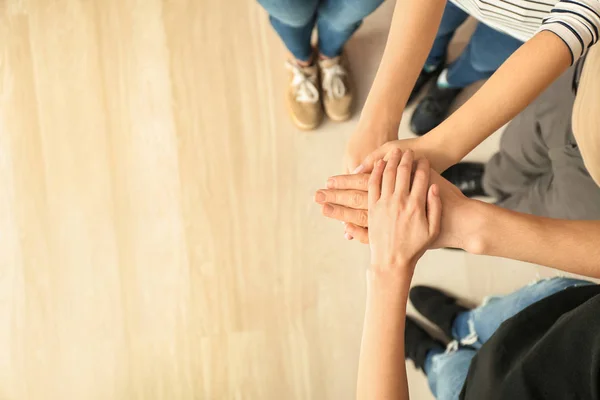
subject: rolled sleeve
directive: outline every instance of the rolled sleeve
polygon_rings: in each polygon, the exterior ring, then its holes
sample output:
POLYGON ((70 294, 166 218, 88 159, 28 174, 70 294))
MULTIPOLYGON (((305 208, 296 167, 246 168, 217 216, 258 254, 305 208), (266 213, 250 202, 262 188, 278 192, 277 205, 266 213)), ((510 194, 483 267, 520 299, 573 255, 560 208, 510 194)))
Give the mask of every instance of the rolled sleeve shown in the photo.
POLYGON ((561 38, 569 48, 572 58, 573 63, 584 54, 594 44, 598 41, 600 28, 600 0, 560 0, 551 11, 548 17, 544 19, 539 31, 548 31, 552 32, 561 38))

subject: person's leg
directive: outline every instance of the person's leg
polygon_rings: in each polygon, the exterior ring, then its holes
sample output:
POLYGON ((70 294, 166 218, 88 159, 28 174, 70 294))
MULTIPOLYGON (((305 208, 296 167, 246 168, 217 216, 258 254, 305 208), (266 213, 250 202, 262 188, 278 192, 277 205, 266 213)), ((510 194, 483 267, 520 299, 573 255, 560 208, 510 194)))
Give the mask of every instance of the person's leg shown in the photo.
POLYGON ((505 296, 493 297, 488 298, 481 307, 461 313, 455 318, 452 331, 454 338, 462 344, 479 348, 491 337, 502 323, 532 304, 567 288, 595 284, 592 282, 569 278, 553 278, 538 281, 505 296))
POLYGON ((587 171, 571 130, 571 120, 574 97, 571 88, 573 69, 564 74, 529 107, 510 124, 502 138, 500 150, 487 164, 483 180, 485 191, 498 199, 497 205, 513 210, 543 216, 572 219, 600 219, 600 190, 587 171))
POLYGON ((507 35, 497 31, 483 24, 479 23, 466 48, 457 60, 439 74, 436 85, 432 85, 424 99, 418 105, 411 118, 411 131, 420 136, 426 134, 445 120, 455 100, 464 87, 479 80, 489 78, 502 63, 523 43, 507 35))
POLYGON ((428 353, 425 362, 424 371, 427 376, 429 387, 436 399, 441 400, 457 400, 459 396, 467 376, 472 358, 476 355, 476 349, 461 347, 456 350, 444 352, 440 350, 433 350, 428 353))
POLYGON ((504 62, 509 57, 524 43, 506 34, 495 30, 482 23, 479 23, 466 48, 457 60, 450 65, 447 70, 443 72, 438 80, 438 86, 448 88, 463 88, 479 80, 486 79, 490 77, 504 62))
POLYGON ((435 69, 438 65, 443 64, 446 60, 448 46, 457 29, 465 22, 469 15, 449 1, 446 4, 442 18, 431 50, 426 60, 424 69, 430 71, 435 69))
POLYGON ((287 48, 297 60, 306 62, 310 60, 313 54, 311 43, 311 37, 313 29, 315 25, 317 8, 320 0, 257 0, 269 14, 271 24, 287 48))
POLYGON ((574 98, 571 88, 572 75, 573 71, 569 70, 560 77, 531 104, 511 121, 502 136, 499 150, 486 165, 483 181, 484 190, 501 202, 512 195, 523 192, 537 179, 551 171, 551 162, 548 154, 549 148, 547 141, 550 136, 555 136, 548 132, 557 132, 565 136, 568 131, 574 98), (543 124, 539 117, 545 117, 548 123, 543 124), (543 131, 542 127, 547 128, 543 131))
POLYGON ((324 56, 328 58, 333 58, 340 55, 344 46, 347 41, 358 28, 361 24, 363 19, 374 11, 384 0, 322 0, 318 6, 317 17, 317 25, 319 37, 319 52, 324 56))
POLYGON ((454 34, 460 25, 468 18, 468 14, 453 4, 449 0, 446 4, 444 11, 434 42, 423 67, 410 94, 407 104, 412 103, 417 97, 425 85, 432 80, 437 78, 445 67, 448 46, 454 34))

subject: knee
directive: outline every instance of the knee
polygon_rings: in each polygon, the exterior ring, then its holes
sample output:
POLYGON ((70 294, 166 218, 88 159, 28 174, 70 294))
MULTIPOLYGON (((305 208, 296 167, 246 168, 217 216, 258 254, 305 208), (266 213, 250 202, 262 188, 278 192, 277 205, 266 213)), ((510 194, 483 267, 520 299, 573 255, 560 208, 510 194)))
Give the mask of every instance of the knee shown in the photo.
POLYGON ((383 3, 383 0, 349 0, 340 5, 334 7, 322 6, 319 10, 319 19, 326 22, 330 28, 339 31, 343 31, 356 28, 360 24, 363 19, 369 15, 383 3))
POLYGON ((317 0, 304 1, 300 0, 257 0, 260 5, 267 11, 271 18, 279 21, 285 25, 293 27, 302 27, 306 25, 314 18, 317 4, 317 0))
POLYGON ((505 59, 498 59, 498 57, 491 52, 480 48, 478 49, 474 48, 471 54, 471 64, 474 70, 478 71, 477 72, 491 75, 501 66, 505 59))
POLYGON ((475 70, 481 73, 487 73, 492 74, 517 50, 521 43, 515 39, 502 37, 494 44, 493 40, 501 34, 495 33, 491 35, 477 34, 477 31, 472 38, 470 53, 470 57, 472 66, 475 70))

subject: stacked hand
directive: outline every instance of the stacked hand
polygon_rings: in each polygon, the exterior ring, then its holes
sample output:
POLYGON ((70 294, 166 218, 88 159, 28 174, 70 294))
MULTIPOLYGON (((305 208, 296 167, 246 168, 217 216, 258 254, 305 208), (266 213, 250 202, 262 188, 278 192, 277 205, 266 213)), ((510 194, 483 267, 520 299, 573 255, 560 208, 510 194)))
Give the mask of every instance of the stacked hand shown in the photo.
MULTIPOLYGON (((363 243, 369 243, 369 235, 370 221, 368 211, 369 207, 367 190, 370 174, 364 173, 335 176, 328 179, 327 188, 317 191, 315 198, 316 202, 322 205, 322 211, 324 216, 345 222, 345 235, 348 240, 356 239, 363 243)), ((479 228, 471 222, 477 219, 470 216, 474 211, 472 205, 475 201, 467 198, 453 185, 432 169, 429 176, 430 181, 438 187, 443 207, 441 226, 441 232, 437 240, 431 244, 431 248, 452 247, 467 249, 472 244, 467 241, 473 231, 479 228)), ((390 160, 392 151, 381 157, 390 160)))
POLYGON ((434 184, 430 186, 429 178, 430 174, 429 162, 425 159, 418 160, 412 180, 411 175, 413 167, 413 153, 409 150, 402 155, 401 150, 394 150, 386 163, 383 159, 377 162, 368 182, 368 217, 370 228, 368 233, 371 250, 371 265, 373 269, 381 271, 392 271, 398 268, 414 267, 417 261, 439 235, 442 207, 438 187, 434 184))
POLYGON ((368 173, 372 171, 374 165, 378 160, 383 159, 387 161, 393 150, 398 149, 404 150, 411 149, 414 153, 416 158, 427 158, 430 162, 433 169, 441 173, 450 166, 454 164, 457 160, 442 144, 436 142, 436 140, 431 133, 422 137, 416 138, 398 140, 371 138, 357 131, 351 138, 346 149, 345 162, 345 167, 346 173, 368 173), (366 136, 369 139, 361 139, 366 136))

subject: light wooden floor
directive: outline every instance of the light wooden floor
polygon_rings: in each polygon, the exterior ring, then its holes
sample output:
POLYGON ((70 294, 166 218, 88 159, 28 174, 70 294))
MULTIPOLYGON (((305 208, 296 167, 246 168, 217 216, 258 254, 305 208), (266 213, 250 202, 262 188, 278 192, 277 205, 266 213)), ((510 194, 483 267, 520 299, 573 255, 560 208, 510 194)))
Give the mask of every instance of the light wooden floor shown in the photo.
MULTIPOLYGON (((340 172, 342 152, 357 119, 343 124, 325 123, 317 132, 301 133, 291 126, 284 111, 284 49, 268 25, 265 14, 253 1, 183 0, 5 0, 0 3, 0 400, 177 399, 351 399, 354 392, 364 299, 364 272, 369 249, 343 240, 341 224, 322 219, 311 195, 330 175, 340 172)), ((508 291, 547 271, 537 267, 442 250, 426 254, 414 281, 436 284, 474 300, 492 292, 508 291)), ((347 47, 363 102, 383 48, 393 5, 389 1, 372 16, 347 47)), ((413 399, 430 399, 424 378, 410 369, 413 399)), ((497 137, 475 152, 473 158, 486 159, 496 146, 497 137)))

